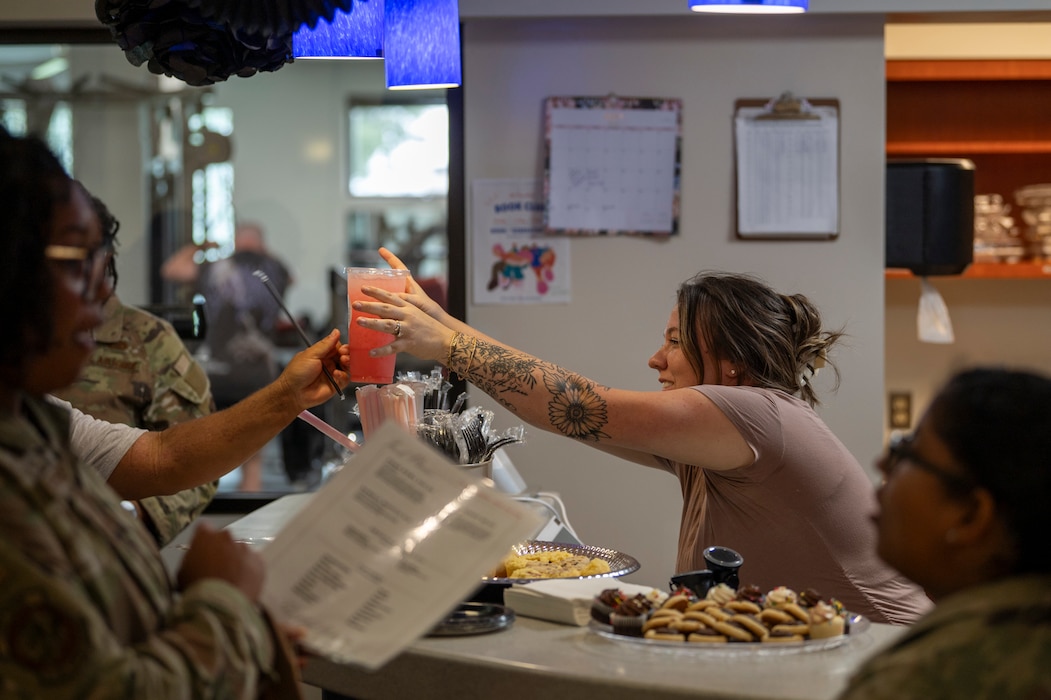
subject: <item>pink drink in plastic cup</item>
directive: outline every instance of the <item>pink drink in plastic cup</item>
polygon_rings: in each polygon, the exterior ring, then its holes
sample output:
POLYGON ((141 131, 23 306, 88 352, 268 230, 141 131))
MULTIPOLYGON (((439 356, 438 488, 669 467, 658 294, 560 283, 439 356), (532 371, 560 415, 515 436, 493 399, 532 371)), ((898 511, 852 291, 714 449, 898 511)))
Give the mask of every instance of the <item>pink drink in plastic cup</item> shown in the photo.
POLYGON ((346 267, 344 271, 347 277, 348 303, 350 314, 348 333, 350 382, 366 384, 387 384, 393 382, 396 354, 370 358, 369 350, 387 345, 395 338, 390 334, 362 327, 357 324, 358 317, 377 318, 372 314, 366 314, 353 309, 353 302, 358 300, 376 301, 362 293, 361 288, 367 286, 377 287, 392 292, 403 292, 406 288, 407 270, 346 267))

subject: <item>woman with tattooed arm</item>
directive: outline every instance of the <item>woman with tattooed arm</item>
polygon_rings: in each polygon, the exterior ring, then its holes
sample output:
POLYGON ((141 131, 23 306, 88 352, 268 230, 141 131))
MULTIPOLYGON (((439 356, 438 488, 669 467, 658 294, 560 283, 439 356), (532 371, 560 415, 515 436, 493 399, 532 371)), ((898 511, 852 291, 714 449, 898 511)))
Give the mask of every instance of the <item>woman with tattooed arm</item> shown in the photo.
MULTIPOLYGON (((441 362, 534 427, 566 436, 635 463, 671 473, 679 480, 684 498, 676 568, 681 572, 705 568, 702 551, 715 543, 741 552, 748 559, 748 580, 765 590, 780 585, 812 587, 875 621, 908 624, 930 607, 927 597, 875 556, 875 532, 869 517, 875 509, 874 490, 863 469, 814 411, 817 400, 810 378, 841 334, 822 330, 818 311, 803 295, 784 296, 753 277, 721 273, 702 273, 680 285, 660 346, 647 363, 658 373, 661 391, 639 392, 602 386, 581 375, 508 346, 450 316, 411 282, 407 293, 393 294, 374 288, 364 290, 377 301, 355 303, 355 308, 380 317, 358 320, 361 326, 393 334, 396 340, 374 353, 408 352, 420 358, 441 362)), ((393 268, 405 267, 391 252, 381 248, 381 254, 393 268)))

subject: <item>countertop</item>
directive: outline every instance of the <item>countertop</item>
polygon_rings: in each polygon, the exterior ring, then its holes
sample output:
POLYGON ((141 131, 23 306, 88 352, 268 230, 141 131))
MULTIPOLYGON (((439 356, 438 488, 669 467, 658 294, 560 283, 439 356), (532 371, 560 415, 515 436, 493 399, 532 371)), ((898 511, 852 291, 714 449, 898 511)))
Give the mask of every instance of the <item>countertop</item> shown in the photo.
MULTIPOLYGON (((608 700, 635 698, 729 698, 821 700, 835 698, 856 668, 869 656, 891 643, 906 628, 874 624, 839 647, 816 651, 731 646, 716 648, 654 646, 602 637, 586 627, 570 626, 519 616, 509 629, 474 636, 422 638, 414 643, 405 652, 375 672, 322 659, 312 659, 302 673, 305 683, 358 699, 379 698, 500 698, 602 698, 608 700)), ((309 503, 310 494, 295 494, 281 498, 227 526, 235 537, 262 543, 274 534, 284 522, 309 503)))
POLYGON ((562 625, 519 616, 509 629, 476 636, 423 638, 376 673, 320 659, 310 661, 302 676, 306 683, 356 698, 525 698, 600 698, 607 700, 635 698, 729 698, 822 700, 836 698, 859 663, 879 649, 891 643, 905 628, 876 624, 841 647, 809 652, 730 645, 717 649, 684 644, 682 648, 656 647, 602 637, 587 628, 562 625))

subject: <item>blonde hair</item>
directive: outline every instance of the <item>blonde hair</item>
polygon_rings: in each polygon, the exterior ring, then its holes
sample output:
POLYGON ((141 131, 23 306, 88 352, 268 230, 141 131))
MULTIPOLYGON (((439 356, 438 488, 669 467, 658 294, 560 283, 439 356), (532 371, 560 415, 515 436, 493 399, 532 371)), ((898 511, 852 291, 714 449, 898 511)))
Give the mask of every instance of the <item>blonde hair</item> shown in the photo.
POLYGON ((700 341, 702 337, 715 361, 730 361, 738 367, 738 383, 781 390, 804 399, 813 407, 819 402, 811 381, 815 372, 827 363, 835 374, 837 387, 839 378, 838 370, 828 360, 829 349, 844 335, 841 331, 822 331, 819 311, 804 295, 782 295, 758 279, 747 275, 712 272, 702 272, 680 285, 677 295, 681 345, 692 367, 700 377, 704 377, 704 363, 700 341))

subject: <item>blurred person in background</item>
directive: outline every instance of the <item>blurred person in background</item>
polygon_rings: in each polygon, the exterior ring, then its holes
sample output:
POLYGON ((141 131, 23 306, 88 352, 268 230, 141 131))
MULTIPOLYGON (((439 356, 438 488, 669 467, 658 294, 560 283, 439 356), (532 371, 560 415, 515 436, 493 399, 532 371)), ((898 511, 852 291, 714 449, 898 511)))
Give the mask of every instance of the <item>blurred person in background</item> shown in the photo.
MULTIPOLYGON (((236 228, 233 255, 211 262, 196 263, 195 258, 198 251, 216 247, 216 243, 192 244, 183 247, 165 261, 160 271, 163 278, 173 282, 194 283, 196 292, 204 295, 209 328, 205 343, 207 370, 216 404, 221 409, 230 406, 274 380, 278 373, 274 341, 275 332, 283 312, 263 283, 252 274, 257 270, 264 272, 282 297, 293 281, 288 268, 266 248, 262 225, 252 222, 239 222, 236 228)), ((262 489, 263 453, 258 451, 242 464, 240 491, 258 491, 262 489)))
MULTIPOLYGON (((149 430, 162 430, 172 425, 209 414, 215 409, 207 375, 190 353, 170 323, 144 310, 124 304, 116 293, 117 278, 115 251, 120 224, 103 202, 89 192, 76 180, 73 185, 89 197, 102 229, 104 245, 115 249, 106 270, 113 291, 103 304, 103 322, 92 331, 95 347, 75 383, 52 393, 93 417, 149 430)), ((167 544, 204 511, 216 492, 218 480, 168 496, 149 497, 135 502, 124 502, 133 508, 161 546, 167 544)))

